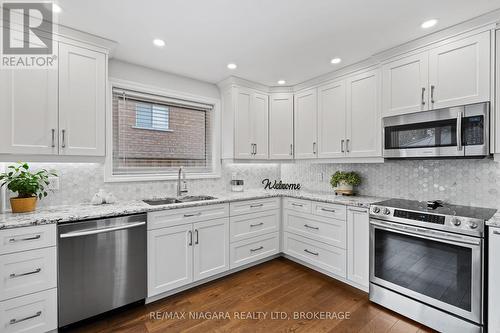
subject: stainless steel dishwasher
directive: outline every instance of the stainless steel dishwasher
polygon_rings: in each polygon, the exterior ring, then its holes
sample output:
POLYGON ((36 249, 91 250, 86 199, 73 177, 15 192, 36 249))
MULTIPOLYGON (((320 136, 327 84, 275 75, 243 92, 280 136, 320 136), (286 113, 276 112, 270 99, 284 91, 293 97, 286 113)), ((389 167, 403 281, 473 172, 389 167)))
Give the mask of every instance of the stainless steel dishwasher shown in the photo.
POLYGON ((121 217, 66 223, 58 226, 58 283, 59 300, 58 305, 59 313, 58 326, 63 327, 76 322, 146 298, 147 290, 147 284, 146 213, 121 217))

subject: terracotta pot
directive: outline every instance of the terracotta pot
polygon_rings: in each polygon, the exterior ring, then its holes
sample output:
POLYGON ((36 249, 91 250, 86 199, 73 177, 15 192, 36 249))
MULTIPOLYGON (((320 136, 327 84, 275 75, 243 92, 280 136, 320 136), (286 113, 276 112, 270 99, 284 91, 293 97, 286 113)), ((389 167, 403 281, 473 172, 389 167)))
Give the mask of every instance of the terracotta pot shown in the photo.
POLYGON ((35 210, 36 208, 37 201, 37 197, 31 197, 27 198, 10 198, 11 207, 13 213, 20 213, 31 212, 35 210))

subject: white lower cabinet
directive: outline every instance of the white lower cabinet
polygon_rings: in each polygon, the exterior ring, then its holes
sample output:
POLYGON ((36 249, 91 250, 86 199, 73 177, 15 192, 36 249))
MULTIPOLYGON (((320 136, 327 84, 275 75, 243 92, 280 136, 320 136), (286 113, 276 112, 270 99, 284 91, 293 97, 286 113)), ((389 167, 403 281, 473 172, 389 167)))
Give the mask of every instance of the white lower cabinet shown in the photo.
POLYGON ((488 332, 496 333, 500 333, 500 316, 498 315, 500 312, 500 287, 499 283, 500 279, 500 263, 496 254, 500 252, 500 228, 489 227, 489 251, 490 255, 488 265, 489 263, 488 289, 489 287, 488 298, 488 332))
POLYGON ((13 333, 17 332, 28 333, 33 333, 48 332, 57 329, 57 288, 51 289, 20 297, 15 298, 0 302, 0 331, 3 333, 13 333))
POLYGON ((348 280, 357 284, 367 290, 369 286, 369 215, 367 209, 355 208, 349 207, 347 210, 347 278, 348 280))
POLYGON ((232 243, 230 247, 231 261, 230 269, 232 269, 270 256, 279 253, 279 235, 276 231, 275 233, 267 234, 244 240, 232 243))
POLYGON ((229 218, 222 218, 193 224, 194 250, 194 266, 193 277, 194 281, 200 280, 225 271, 229 269, 229 218))
POLYGON ((342 278, 346 278, 346 250, 307 238, 287 232, 284 232, 284 252, 289 255, 296 258, 313 265, 326 271, 334 274, 342 278))

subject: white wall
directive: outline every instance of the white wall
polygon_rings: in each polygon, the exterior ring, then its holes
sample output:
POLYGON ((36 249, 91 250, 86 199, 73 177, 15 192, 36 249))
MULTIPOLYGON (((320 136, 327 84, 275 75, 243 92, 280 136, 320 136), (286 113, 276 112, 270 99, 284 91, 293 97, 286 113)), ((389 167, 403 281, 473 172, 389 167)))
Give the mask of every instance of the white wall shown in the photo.
POLYGON ((164 89, 173 90, 185 93, 212 98, 220 99, 220 95, 218 87, 214 84, 169 73, 160 71, 145 67, 113 59, 109 61, 109 77, 114 78, 131 81, 164 89))

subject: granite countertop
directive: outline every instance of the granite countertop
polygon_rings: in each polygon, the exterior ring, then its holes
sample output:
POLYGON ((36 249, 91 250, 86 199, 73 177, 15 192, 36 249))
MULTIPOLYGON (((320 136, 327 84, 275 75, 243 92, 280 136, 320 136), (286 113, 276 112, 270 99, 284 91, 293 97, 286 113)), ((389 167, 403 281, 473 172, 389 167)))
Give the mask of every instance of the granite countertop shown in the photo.
POLYGON ((57 206, 37 209, 35 212, 28 213, 14 214, 10 213, 0 214, 0 229, 12 228, 45 224, 60 223, 90 219, 110 217, 131 214, 208 205, 238 201, 275 197, 288 197, 311 200, 329 203, 335 203, 365 208, 369 208, 370 204, 383 200, 383 198, 364 196, 355 196, 349 197, 336 195, 332 192, 278 191, 251 190, 243 192, 227 192, 216 194, 210 194, 218 199, 202 201, 181 203, 153 206, 147 204, 139 200, 131 201, 118 202, 114 204, 94 205, 89 203, 73 205, 57 206))
POLYGON ((486 222, 486 225, 492 227, 500 227, 500 210, 495 213, 495 214, 491 219, 486 222))

